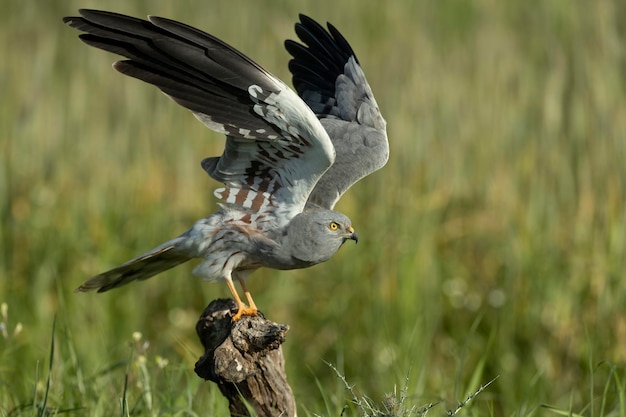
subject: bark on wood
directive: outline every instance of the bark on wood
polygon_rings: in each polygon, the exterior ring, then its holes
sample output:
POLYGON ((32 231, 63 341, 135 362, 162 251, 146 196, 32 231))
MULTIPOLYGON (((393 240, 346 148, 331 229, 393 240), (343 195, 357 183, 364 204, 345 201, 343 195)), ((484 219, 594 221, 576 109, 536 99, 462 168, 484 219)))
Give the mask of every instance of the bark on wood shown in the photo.
POLYGON ((260 313, 257 317, 244 316, 238 321, 233 323, 231 318, 236 310, 236 303, 230 299, 219 299, 211 302, 200 317, 196 327, 197 333, 205 349, 205 353, 195 365, 195 373, 202 378, 215 382, 224 396, 228 399, 231 416, 250 416, 249 407, 260 417, 279 416, 296 416, 295 401, 292 391, 287 382, 284 370, 284 360, 280 346, 284 341, 288 326, 267 321, 260 313))

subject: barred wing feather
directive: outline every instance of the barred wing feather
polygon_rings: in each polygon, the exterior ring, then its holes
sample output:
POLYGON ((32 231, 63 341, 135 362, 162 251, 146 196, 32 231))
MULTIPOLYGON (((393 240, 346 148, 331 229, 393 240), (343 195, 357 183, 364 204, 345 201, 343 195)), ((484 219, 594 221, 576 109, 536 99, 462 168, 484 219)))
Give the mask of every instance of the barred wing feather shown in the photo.
POLYGON ((237 204, 256 211, 281 209, 280 221, 287 222, 303 209, 313 187, 334 161, 335 151, 328 135, 319 120, 303 100, 283 83, 250 59, 224 42, 208 34, 184 24, 160 17, 149 17, 148 21, 109 12, 89 10, 80 10, 81 17, 71 17, 64 19, 72 26, 86 33, 80 36, 86 44, 130 58, 114 65, 117 71, 155 85, 179 104, 188 109, 209 128, 228 136, 223 156, 204 160, 203 168, 214 178, 224 183, 226 187, 215 192, 227 203, 237 204))

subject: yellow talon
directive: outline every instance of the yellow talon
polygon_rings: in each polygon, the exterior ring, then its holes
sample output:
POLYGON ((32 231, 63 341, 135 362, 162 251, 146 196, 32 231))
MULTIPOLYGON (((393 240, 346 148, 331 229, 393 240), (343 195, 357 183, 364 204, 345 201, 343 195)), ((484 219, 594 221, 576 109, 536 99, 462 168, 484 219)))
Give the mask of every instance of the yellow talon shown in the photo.
POLYGON ((243 304, 241 304, 238 309, 237 313, 232 317, 232 321, 235 322, 242 318, 240 317, 247 316, 256 316, 258 315, 258 311, 256 308, 252 308, 248 307, 243 304))
POLYGON ((236 314, 232 317, 232 322, 238 321, 243 315, 250 316, 257 316, 258 310, 244 281, 240 279, 239 281, 243 289, 250 306, 246 306, 241 300, 231 280, 226 279, 226 282, 238 306, 238 310, 236 314))

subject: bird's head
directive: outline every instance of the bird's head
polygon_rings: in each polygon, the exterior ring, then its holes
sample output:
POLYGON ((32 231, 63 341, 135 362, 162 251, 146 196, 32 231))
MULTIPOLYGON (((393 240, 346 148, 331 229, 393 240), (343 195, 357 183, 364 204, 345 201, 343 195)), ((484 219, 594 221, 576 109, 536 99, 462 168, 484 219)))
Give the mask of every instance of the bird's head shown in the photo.
POLYGON ((298 259, 315 264, 326 261, 348 240, 358 241, 358 236, 353 227, 349 218, 343 214, 332 210, 313 209, 305 211, 292 219, 288 229, 289 240, 292 247, 292 255, 298 259))

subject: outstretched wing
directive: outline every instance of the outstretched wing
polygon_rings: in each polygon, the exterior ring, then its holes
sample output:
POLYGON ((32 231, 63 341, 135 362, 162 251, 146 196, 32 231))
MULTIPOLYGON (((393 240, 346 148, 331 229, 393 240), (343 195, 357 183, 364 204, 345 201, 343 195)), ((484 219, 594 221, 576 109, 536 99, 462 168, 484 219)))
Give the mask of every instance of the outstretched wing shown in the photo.
POLYGON ((327 24, 328 31, 307 16, 300 15, 300 22, 295 27, 297 35, 306 46, 290 40, 285 41, 286 50, 294 57, 289 63, 289 68, 293 75, 293 83, 298 93, 315 113, 328 133, 335 148, 336 154, 335 162, 319 181, 310 195, 308 203, 332 209, 343 193, 356 182, 385 165, 388 159, 389 149, 386 131, 386 123, 380 112, 368 82, 350 45, 334 26, 327 24))
POLYGON ((63 20, 73 27, 84 32, 80 38, 89 45, 121 55, 130 59, 114 63, 114 68, 125 74, 155 85, 179 104, 192 111, 195 116, 208 127, 228 136, 223 156, 204 160, 203 168, 214 178, 224 183, 226 188, 216 190, 216 195, 228 203, 237 204, 257 212, 280 211, 279 222, 287 222, 303 209, 311 191, 319 179, 334 161, 334 150, 328 135, 312 111, 290 88, 243 54, 213 36, 184 24, 160 17, 149 17, 148 21, 114 13, 91 10, 80 10, 81 17, 68 17, 63 20))

